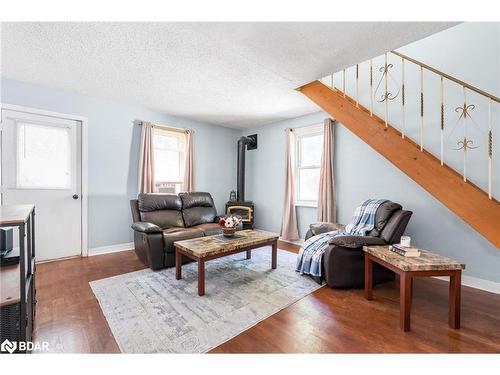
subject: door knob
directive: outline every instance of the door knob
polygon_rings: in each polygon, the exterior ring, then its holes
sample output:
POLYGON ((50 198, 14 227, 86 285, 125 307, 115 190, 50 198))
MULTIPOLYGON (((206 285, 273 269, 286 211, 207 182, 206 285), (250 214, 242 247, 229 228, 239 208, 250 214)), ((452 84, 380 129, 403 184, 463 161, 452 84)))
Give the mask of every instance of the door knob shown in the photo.
POLYGON ((77 194, 75 194, 71 197, 76 200, 79 198, 79 195, 77 194))

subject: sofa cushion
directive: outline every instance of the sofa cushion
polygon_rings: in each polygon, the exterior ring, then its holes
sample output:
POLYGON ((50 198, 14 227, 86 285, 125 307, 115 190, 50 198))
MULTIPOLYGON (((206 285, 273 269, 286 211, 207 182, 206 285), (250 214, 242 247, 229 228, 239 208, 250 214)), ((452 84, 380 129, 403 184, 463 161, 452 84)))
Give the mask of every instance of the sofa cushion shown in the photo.
POLYGON ((381 233, 390 218, 395 211, 403 209, 400 204, 388 201, 381 204, 378 208, 376 212, 375 219, 375 224, 374 229, 367 233, 368 236, 372 236, 376 237, 380 236, 381 233))
POLYGON ((214 223, 217 214, 212 197, 209 193, 203 192, 194 192, 192 193, 183 193, 179 194, 182 201, 182 213, 184 222, 186 227, 191 227, 202 224, 210 223, 214 223))
POLYGON ((203 237, 204 233, 201 229, 187 228, 178 227, 176 228, 170 228, 163 231, 164 247, 166 253, 171 253, 175 252, 174 243, 176 241, 180 241, 194 238, 203 237))
POLYGON ((139 194, 138 203, 141 221, 152 223, 163 229, 173 227, 183 227, 184 223, 182 215, 182 201, 177 195, 167 194, 139 194))
POLYGON ((190 228, 197 229, 199 229, 203 231, 205 236, 217 235, 222 233, 222 230, 218 224, 219 223, 208 223, 204 224, 200 224, 190 228))
POLYGON ((213 207, 214 203, 210 193, 204 192, 194 192, 188 193, 184 192, 179 194, 179 196, 182 202, 182 208, 187 209, 195 207, 213 207))
POLYGON ((393 214, 382 231, 380 237, 384 239, 388 244, 392 244, 400 242, 400 238, 404 233, 404 232, 412 214, 412 211, 399 210, 393 213, 393 214))
POLYGON ((144 193, 140 193, 138 199, 139 211, 144 212, 148 212, 162 210, 173 210, 180 211, 182 208, 182 202, 178 195, 172 194, 145 193, 144 193))

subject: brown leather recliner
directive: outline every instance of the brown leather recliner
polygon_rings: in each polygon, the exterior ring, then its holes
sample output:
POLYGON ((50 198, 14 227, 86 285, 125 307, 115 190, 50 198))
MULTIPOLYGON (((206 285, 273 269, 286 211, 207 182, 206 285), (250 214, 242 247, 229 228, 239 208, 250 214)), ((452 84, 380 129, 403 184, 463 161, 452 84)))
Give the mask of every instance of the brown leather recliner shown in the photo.
MULTIPOLYGON (((175 265, 175 249, 173 243, 177 241, 222 233, 218 225, 218 217, 211 194, 204 192, 193 192, 191 193, 182 193, 178 195, 168 194, 139 194, 138 199, 130 201, 132 210, 135 251, 140 260, 153 270, 157 270, 175 265)), ((191 260, 185 257, 183 263, 191 260)))
MULTIPOLYGON (((338 288, 362 288, 364 284, 364 253, 362 247, 372 245, 385 245, 399 243, 413 212, 404 210, 401 205, 393 202, 388 201, 380 205, 376 212, 374 229, 365 236, 340 236, 331 239, 329 246, 323 255, 322 274, 328 286, 338 288)), ((306 239, 318 234, 334 230, 344 230, 344 225, 333 223, 315 223, 310 225, 310 228, 306 235, 306 239)), ((394 273, 378 264, 373 264, 373 285, 394 280, 394 273)))

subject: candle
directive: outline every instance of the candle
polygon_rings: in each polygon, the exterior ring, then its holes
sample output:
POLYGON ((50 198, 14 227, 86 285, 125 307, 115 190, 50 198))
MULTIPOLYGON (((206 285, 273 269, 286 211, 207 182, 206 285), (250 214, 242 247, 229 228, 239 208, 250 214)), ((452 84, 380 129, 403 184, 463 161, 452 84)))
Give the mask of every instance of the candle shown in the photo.
POLYGON ((408 247, 412 246, 411 245, 411 237, 407 236, 401 236, 400 244, 403 246, 408 247))

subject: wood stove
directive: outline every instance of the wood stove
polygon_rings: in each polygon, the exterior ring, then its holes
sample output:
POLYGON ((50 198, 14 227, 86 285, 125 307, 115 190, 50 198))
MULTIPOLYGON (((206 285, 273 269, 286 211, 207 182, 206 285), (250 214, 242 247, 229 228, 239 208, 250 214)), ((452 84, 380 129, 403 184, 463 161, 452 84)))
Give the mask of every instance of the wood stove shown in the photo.
POLYGON ((253 229, 255 217, 255 210, 253 202, 249 201, 245 201, 245 156, 246 150, 252 150, 257 148, 257 134, 246 137, 241 137, 238 141, 238 152, 237 185, 237 197, 236 201, 228 201, 226 204, 226 214, 232 214, 242 216, 243 229, 253 229))

